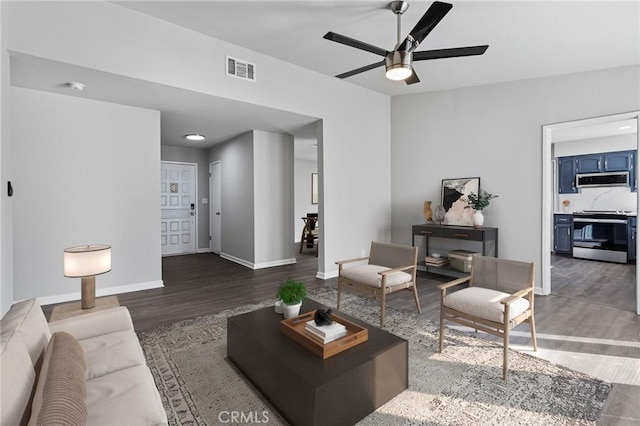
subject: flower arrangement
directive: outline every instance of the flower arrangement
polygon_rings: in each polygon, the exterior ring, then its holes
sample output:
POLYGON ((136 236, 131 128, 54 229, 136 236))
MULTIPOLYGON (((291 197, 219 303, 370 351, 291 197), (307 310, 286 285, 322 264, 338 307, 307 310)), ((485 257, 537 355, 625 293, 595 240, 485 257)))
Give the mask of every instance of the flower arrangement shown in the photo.
POLYGON ((478 196, 474 192, 470 192, 467 197, 466 201, 468 205, 464 208, 472 208, 477 211, 480 211, 489 206, 490 200, 498 197, 498 195, 491 194, 481 189, 480 188, 478 196))

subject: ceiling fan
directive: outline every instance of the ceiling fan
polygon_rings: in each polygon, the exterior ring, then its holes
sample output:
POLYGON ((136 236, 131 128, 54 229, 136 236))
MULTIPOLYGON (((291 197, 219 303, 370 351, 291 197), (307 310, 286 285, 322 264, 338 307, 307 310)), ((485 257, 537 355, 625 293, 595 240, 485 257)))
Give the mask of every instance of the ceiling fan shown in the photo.
POLYGON ((484 45, 414 52, 419 45, 452 8, 452 4, 436 1, 432 4, 405 39, 401 41, 401 15, 410 7, 406 1, 393 1, 389 6, 390 10, 397 16, 397 43, 392 52, 349 37, 332 32, 329 32, 322 38, 383 56, 384 60, 359 68, 335 76, 342 79, 385 65, 387 78, 393 80, 403 80, 408 84, 414 84, 420 81, 413 67, 413 61, 419 61, 455 57, 482 55, 487 49, 489 45, 484 45))

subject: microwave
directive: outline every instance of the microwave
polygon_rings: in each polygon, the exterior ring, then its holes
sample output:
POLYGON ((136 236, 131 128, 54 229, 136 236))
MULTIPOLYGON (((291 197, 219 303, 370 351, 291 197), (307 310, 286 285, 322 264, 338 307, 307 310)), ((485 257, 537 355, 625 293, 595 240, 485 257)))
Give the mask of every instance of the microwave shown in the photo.
POLYGON ((629 179, 629 171, 623 172, 596 173, 578 174, 576 176, 576 187, 580 188, 597 187, 622 186, 630 186, 629 179))

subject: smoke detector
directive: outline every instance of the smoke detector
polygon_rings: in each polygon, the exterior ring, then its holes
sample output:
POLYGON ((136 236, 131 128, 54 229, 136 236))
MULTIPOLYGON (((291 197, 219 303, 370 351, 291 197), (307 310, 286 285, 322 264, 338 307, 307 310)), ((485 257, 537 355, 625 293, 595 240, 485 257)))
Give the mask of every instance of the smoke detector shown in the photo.
POLYGON ((74 90, 81 91, 83 91, 85 87, 84 83, 76 82, 68 81, 70 82, 65 83, 66 86, 74 90))

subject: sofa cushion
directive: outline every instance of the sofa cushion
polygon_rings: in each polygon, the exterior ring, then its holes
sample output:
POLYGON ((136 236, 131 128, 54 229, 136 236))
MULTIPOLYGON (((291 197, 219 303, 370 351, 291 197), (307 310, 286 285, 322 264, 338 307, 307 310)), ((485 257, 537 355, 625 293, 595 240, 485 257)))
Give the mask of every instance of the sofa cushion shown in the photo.
POLYGON ((9 333, 18 333, 21 337, 31 358, 34 366, 42 354, 48 343, 51 335, 46 319, 40 305, 35 298, 14 304, 5 315, 0 322, 0 327, 2 334, 9 333))
POLYGON ((85 357, 87 364, 87 379, 93 379, 120 370, 139 365, 145 365, 145 358, 136 335, 133 331, 121 331, 84 339, 79 341, 85 353, 85 357))
POLYGON ((166 414, 152 376, 146 365, 141 365, 118 371, 87 381, 87 400, 89 407, 89 423, 93 426, 100 426, 127 425, 132 424, 132 413, 135 413, 135 425, 156 425, 167 424, 166 414))
MULTIPOLYGON (((356 282, 365 284, 374 287, 381 287, 382 277, 379 273, 390 269, 389 267, 374 265, 362 265, 358 266, 348 267, 343 268, 340 274, 343 277, 356 282)), ((412 275, 405 272, 395 272, 387 275, 386 284, 389 287, 408 282, 412 280, 412 275)))
MULTIPOLYGON (((504 305, 500 302, 510 296, 510 294, 490 289, 473 286, 448 294, 443 301, 444 306, 488 320, 503 323, 504 319, 504 305)), ((510 304, 510 320, 521 314, 529 308, 529 301, 523 298, 519 298, 510 304)))
POLYGON ((42 425, 66 425, 71 426, 87 424, 88 415, 86 397, 86 387, 84 351, 77 340, 67 333, 57 332, 52 337, 46 349, 32 405, 29 426, 42 425))
POLYGON ((18 333, 3 333, 0 344, 0 425, 25 425, 29 417, 29 403, 36 378, 36 374, 28 352, 22 339, 18 333))

